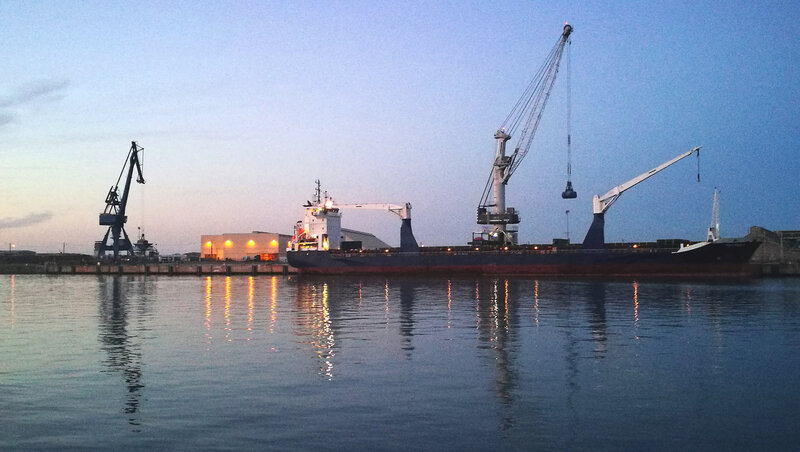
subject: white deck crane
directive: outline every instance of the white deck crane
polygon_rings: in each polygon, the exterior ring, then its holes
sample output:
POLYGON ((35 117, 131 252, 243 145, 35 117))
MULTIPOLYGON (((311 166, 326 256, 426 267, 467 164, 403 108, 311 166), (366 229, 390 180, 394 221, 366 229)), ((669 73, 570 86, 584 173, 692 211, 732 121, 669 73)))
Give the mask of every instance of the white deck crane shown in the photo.
MULTIPOLYGON (((700 146, 683 153, 668 161, 624 183, 613 188, 602 196, 596 195, 592 199, 593 213, 593 221, 589 229, 583 242, 582 247, 586 249, 594 249, 603 248, 605 243, 604 236, 604 214, 608 209, 619 197, 624 192, 693 153, 697 153, 699 158, 700 146)), ((699 180, 699 171, 698 173, 698 182, 699 180)))
MULTIPOLYGON (((489 241, 482 240, 482 243, 507 244, 515 244, 517 231, 507 229, 508 224, 517 224, 521 221, 515 208, 506 208, 505 186, 528 152, 537 129, 557 76, 563 52, 573 29, 569 24, 565 24, 561 35, 545 61, 529 84, 516 104, 494 136, 496 141, 495 156, 491 173, 485 187, 477 209, 477 223, 483 225, 493 225, 489 241), (506 156, 506 143, 513 135, 517 135, 517 141, 513 155, 506 156)), ((571 183, 568 188, 572 192, 564 198, 574 198, 571 183)))

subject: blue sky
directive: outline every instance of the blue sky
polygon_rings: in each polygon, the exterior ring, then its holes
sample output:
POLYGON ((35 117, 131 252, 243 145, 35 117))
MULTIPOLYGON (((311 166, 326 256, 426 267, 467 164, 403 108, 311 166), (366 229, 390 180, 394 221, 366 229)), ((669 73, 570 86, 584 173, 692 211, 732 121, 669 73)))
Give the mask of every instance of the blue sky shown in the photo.
MULTIPOLYGON (((520 240, 543 243, 566 235, 568 209, 571 239, 580 242, 592 219, 591 198, 695 146, 701 145, 701 183, 696 183, 696 158, 690 157, 625 193, 606 215, 606 240, 703 239, 710 219, 714 186, 720 189, 723 236, 743 236, 753 224, 772 229, 800 229, 800 101, 800 2, 464 2, 0 2, 0 245, 42 251, 89 252, 105 231, 97 222, 108 188, 115 182, 133 139, 145 148, 144 185, 133 185, 128 210, 130 235, 141 225, 162 252, 197 251, 200 234, 253 231, 290 232, 318 178, 338 202, 411 202, 415 235, 422 244, 464 244, 476 229, 474 213, 493 160, 493 135, 560 34, 565 21, 572 25, 572 179, 579 198, 569 201, 559 198, 566 179, 566 123, 565 78, 560 76, 529 154, 509 183, 506 202, 521 211, 520 240)), ((374 232, 394 245, 399 242, 399 220, 388 213, 345 212, 343 226, 374 232)))

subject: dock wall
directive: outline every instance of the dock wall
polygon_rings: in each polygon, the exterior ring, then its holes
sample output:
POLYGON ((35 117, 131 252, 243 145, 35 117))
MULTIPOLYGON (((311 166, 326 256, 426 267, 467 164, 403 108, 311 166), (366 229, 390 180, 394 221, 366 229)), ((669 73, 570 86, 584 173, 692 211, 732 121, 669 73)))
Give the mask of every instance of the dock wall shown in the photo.
POLYGON ((230 262, 226 263, 198 263, 177 263, 143 264, 134 265, 130 264, 68 265, 44 264, 10 264, 0 265, 0 274, 78 274, 82 275, 91 274, 111 274, 126 275, 131 274, 176 276, 183 275, 285 275, 298 273, 296 269, 286 264, 263 264, 230 262))

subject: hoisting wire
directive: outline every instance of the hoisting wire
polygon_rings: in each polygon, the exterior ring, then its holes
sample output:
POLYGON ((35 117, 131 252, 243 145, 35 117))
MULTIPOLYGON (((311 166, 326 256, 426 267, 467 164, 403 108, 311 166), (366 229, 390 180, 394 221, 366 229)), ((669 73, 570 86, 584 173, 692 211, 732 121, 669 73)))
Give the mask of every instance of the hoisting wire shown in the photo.
POLYGON ((549 61, 546 62, 543 78, 538 84, 537 92, 533 93, 531 98, 526 104, 527 108, 531 100, 535 104, 526 110, 530 112, 526 121, 523 129, 518 138, 515 153, 515 158, 508 171, 509 175, 513 174, 524 158, 527 154, 532 143, 532 138, 535 134, 543 114, 545 106, 548 100, 557 76, 562 53, 563 53, 563 42, 559 41, 556 46, 549 61))
POLYGON ((515 131, 525 112, 528 106, 535 96, 534 93, 540 91, 539 87, 545 79, 544 73, 549 71, 555 60, 561 43, 560 39, 549 53, 545 63, 539 68, 518 100, 506 118, 503 122, 501 127, 506 129, 510 135, 515 131), (513 122, 509 125, 509 123, 513 118, 513 122))
POLYGON ((566 80, 567 102, 567 161, 567 182, 571 184, 571 40, 568 40, 567 45, 567 69, 566 80))
POLYGON ((698 148, 697 153, 697 181, 699 184, 700 180, 700 151, 698 148))
POLYGON ((485 186, 479 205, 479 206, 483 207, 486 206, 486 202, 487 202, 489 194, 493 179, 493 172, 490 174, 485 186))

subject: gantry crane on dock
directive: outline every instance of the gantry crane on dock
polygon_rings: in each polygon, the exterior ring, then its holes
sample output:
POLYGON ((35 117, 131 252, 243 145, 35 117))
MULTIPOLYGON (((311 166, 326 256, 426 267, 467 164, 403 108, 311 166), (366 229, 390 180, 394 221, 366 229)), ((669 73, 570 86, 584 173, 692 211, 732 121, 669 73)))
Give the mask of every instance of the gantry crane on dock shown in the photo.
POLYGON ((102 240, 95 243, 95 250, 98 258, 105 258, 110 253, 114 262, 118 262, 122 252, 128 256, 134 256, 133 244, 123 226, 127 222, 126 209, 134 168, 137 172, 137 183, 145 184, 142 171, 142 160, 139 155, 145 150, 132 141, 128 155, 115 185, 111 187, 106 197, 106 206, 103 212, 99 214, 99 226, 109 226, 102 240), (124 188, 120 198, 119 185, 127 166, 128 170, 124 188), (109 245, 109 238, 112 240, 109 245))

